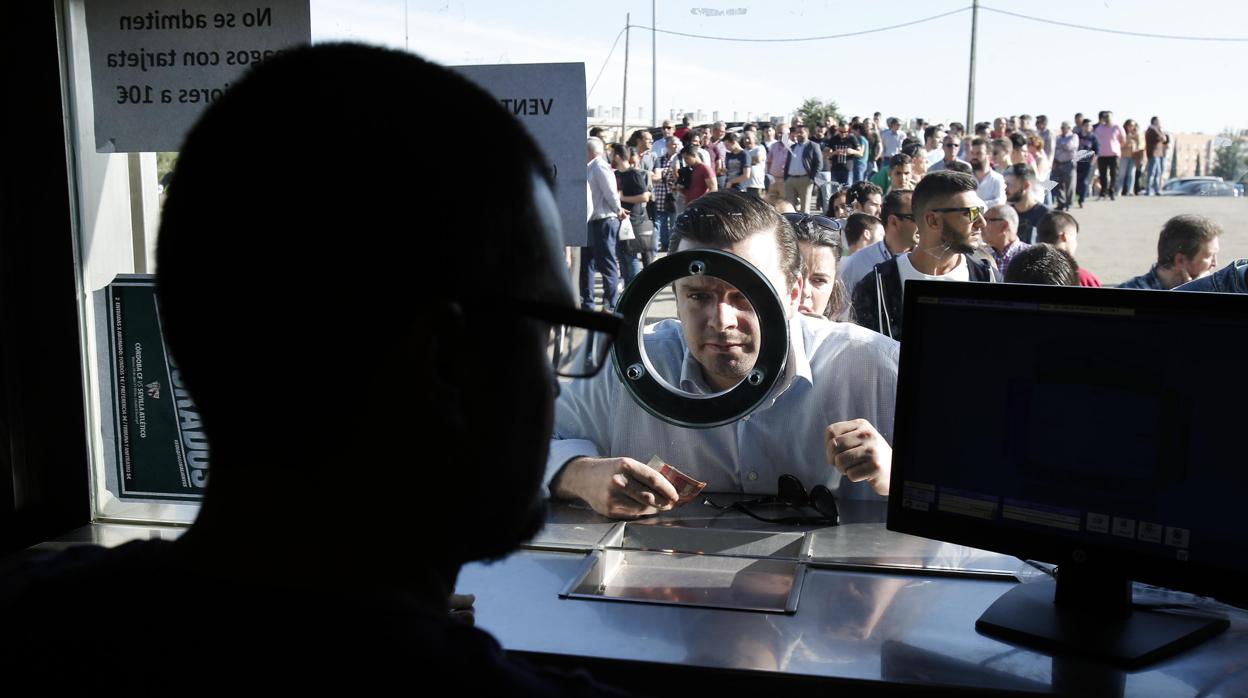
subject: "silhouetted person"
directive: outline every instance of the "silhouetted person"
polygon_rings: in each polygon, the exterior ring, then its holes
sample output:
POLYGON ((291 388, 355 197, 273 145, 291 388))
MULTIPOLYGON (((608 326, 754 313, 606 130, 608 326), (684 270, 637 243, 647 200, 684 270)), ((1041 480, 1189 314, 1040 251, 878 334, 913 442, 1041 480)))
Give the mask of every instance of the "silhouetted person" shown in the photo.
POLYGON ((549 179, 533 140, 496 100, 455 73, 403 53, 352 45, 321 45, 283 53, 256 68, 209 108, 185 141, 163 216, 158 248, 158 294, 169 346, 199 411, 212 448, 211 475, 199 518, 178 542, 140 541, 111 549, 78 547, 0 580, 0 670, 7 682, 104 687, 107 692, 130 694, 347 688, 355 692, 557 695, 602 693, 585 676, 542 673, 507 658, 492 637, 448 615, 448 599, 463 563, 505 556, 542 526, 542 484, 556 385, 546 352, 552 308, 575 315, 549 179), (426 138, 443 120, 435 104, 454 104, 462 132, 491 134, 497 190, 490 215, 473 216, 479 167, 456 141, 426 138), (428 178, 416 163, 438 163, 441 177, 428 178), (260 177, 259 164, 280 169, 281 176, 260 177), (412 206, 414 191, 436 206, 412 206))

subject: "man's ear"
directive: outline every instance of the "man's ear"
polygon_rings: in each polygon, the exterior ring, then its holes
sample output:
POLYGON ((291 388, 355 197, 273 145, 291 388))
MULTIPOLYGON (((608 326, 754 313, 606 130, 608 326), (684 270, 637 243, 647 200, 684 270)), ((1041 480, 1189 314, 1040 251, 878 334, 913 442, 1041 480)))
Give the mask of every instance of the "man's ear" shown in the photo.
POLYGON ((800 304, 803 295, 805 280, 803 276, 799 275, 789 289, 787 304, 790 310, 795 310, 800 304))

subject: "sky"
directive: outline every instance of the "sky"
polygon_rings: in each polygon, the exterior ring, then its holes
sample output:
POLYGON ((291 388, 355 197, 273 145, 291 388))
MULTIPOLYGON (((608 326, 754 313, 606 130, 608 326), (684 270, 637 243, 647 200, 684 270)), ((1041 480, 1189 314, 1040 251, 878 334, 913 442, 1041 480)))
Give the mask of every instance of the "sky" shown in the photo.
MULTIPOLYGON (((943 18, 879 33, 831 40, 742 43, 657 34, 657 97, 660 119, 672 110, 720 112, 720 118, 789 114, 808 97, 835 101, 843 114, 923 117, 930 122, 966 120, 972 14, 969 0, 896 0, 892 3, 794 0, 783 4, 745 1, 659 2, 653 21, 659 30, 735 38, 792 39, 870 30, 952 12, 943 18)), ((1248 129, 1248 111, 1240 77, 1248 64, 1248 1, 1188 0, 1178 5, 1164 0, 1064 0, 1032 1, 984 0, 979 13, 974 121, 1018 113, 1047 114, 1053 123, 1110 108, 1119 124, 1129 117, 1145 123, 1156 114, 1171 131, 1217 133, 1227 129, 1248 129), (994 8, 1077 25, 1130 32, 1245 39, 1237 42, 1188 41, 1107 34, 1025 20, 984 9, 994 8)), ((640 106, 647 122, 652 112, 651 1, 619 0, 611 3, 393 0, 311 0, 313 41, 346 39, 402 48, 447 65, 510 63, 584 62, 589 106, 620 106, 624 74, 624 38, 612 49, 631 12, 628 96, 630 123, 640 106)))

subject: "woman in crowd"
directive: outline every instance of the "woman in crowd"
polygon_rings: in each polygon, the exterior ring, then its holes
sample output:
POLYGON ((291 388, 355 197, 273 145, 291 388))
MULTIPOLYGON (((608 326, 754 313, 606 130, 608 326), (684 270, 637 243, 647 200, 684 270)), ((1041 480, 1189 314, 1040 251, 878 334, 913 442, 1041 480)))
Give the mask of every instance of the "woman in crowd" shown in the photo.
POLYGON ((841 238, 838 223, 823 216, 787 213, 785 217, 794 228, 803 262, 803 291, 799 311, 807 315, 840 321, 849 307, 848 294, 837 275, 837 268, 841 255, 841 238))

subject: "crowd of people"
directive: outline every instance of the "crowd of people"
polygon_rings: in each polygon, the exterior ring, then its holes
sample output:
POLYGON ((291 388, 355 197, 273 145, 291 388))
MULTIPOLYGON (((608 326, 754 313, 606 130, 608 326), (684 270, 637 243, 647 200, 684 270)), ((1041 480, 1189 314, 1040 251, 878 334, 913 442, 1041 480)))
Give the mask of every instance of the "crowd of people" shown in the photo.
MULTIPOLYGON (((1101 111, 1095 123, 1081 113, 1051 129, 1049 117, 1024 114, 975 123, 970 135, 961 123, 929 124, 918 118, 906 131, 900 118, 860 117, 809 124, 797 116, 788 123, 746 124, 732 131, 720 120, 704 128, 665 120, 658 130, 636 129, 623 143, 603 144, 601 129, 591 129, 589 141, 590 243, 580 261, 582 307, 594 308, 594 271, 604 276, 604 307, 613 308, 621 273, 626 284, 658 254, 669 250, 676 216, 711 192, 731 191, 765 200, 782 213, 795 213, 807 265, 808 293, 827 300, 802 309, 831 319, 856 322, 896 338, 901 281, 911 278, 1009 280, 1101 286, 1098 276, 1077 263, 1079 222, 1070 211, 1094 196, 1112 201, 1119 196, 1159 195, 1172 139, 1155 116, 1143 132, 1133 118, 1118 126, 1111 111, 1101 111), (963 173, 976 184, 964 212, 969 235, 964 244, 950 242, 937 224, 925 246, 922 222, 912 209, 912 192, 923 179, 939 172, 963 173), (940 247, 939 263, 928 253, 940 247)), ((1148 272, 1121 284, 1125 287, 1169 289, 1212 272, 1216 265, 1218 225, 1198 216, 1178 216, 1162 229, 1157 262, 1148 272)))

